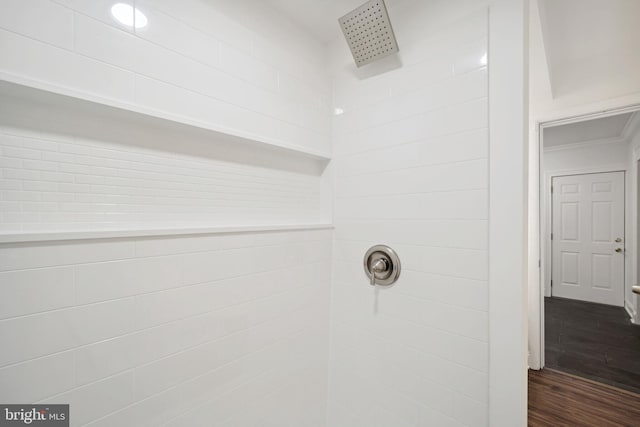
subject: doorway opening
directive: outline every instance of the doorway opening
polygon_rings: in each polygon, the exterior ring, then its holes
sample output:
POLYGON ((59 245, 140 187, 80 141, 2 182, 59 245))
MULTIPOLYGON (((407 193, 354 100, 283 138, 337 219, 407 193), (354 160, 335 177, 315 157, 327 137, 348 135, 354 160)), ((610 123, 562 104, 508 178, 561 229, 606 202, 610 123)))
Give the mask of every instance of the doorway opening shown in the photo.
POLYGON ((539 124, 539 197, 537 210, 539 243, 539 281, 533 282, 538 298, 530 303, 531 318, 539 317, 538 329, 534 327, 530 342, 531 364, 532 369, 550 368, 635 392, 640 394, 640 322, 637 297, 631 290, 638 280, 640 227, 638 223, 640 176, 640 107, 635 106, 616 110, 539 124))

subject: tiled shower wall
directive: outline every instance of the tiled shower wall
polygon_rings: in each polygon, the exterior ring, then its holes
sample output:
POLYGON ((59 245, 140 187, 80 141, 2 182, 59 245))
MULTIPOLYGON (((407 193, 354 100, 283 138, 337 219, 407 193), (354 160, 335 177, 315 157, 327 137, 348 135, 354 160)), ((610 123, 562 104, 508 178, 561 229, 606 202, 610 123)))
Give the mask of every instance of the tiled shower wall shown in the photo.
POLYGON ((314 223, 320 220, 320 176, 313 173, 302 173, 230 162, 191 154, 185 154, 58 134, 39 135, 30 130, 6 127, 0 134, 2 178, 0 231, 7 233, 131 228, 202 227, 218 225, 314 223))
POLYGON ((331 230, 316 230, 152 238, 110 239, 0 245, 0 338, 4 344, 0 353, 0 401, 19 403, 70 403, 72 426, 146 426, 245 425, 263 417, 274 425, 325 425, 331 230))
POLYGON ((334 159, 336 170, 334 269, 331 309, 332 334, 328 426, 486 426, 488 422, 488 250, 488 142, 487 15, 486 4, 476 1, 389 2, 389 12, 398 39, 400 54, 357 71, 341 39, 332 48, 335 107, 345 111, 334 118, 334 159), (362 270, 362 256, 371 245, 386 243, 398 252, 403 268, 398 282, 391 288, 370 287, 362 270))
MULTIPOLYGON (((334 93, 323 70, 323 48, 272 14, 263 20, 256 0, 253 16, 232 20, 218 10, 234 11, 233 0, 151 0, 134 2, 151 19, 149 28, 135 32, 116 26, 108 13, 109 1, 55 0, 7 0, 0 16, 0 71, 6 72, 278 140, 325 153, 335 144, 335 235, 329 230, 92 240, 2 245, 1 252, 0 340, 17 344, 1 351, 0 399, 73 403, 75 425, 254 425, 407 426, 487 425, 487 296, 487 4, 476 0, 390 1, 390 13, 401 49, 400 55, 357 71, 341 38, 329 47, 334 93), (397 250, 404 265, 400 280, 392 289, 370 288, 362 271, 362 254, 375 243, 387 243, 397 250), (329 289, 330 278, 332 345, 327 376, 329 289), (345 112, 334 118, 330 136, 329 105, 345 112)), ((88 224, 97 228, 109 211, 90 211, 109 203, 124 219, 118 228, 153 218, 160 224, 218 222, 213 216, 226 209, 223 220, 251 214, 264 219, 267 211, 248 212, 266 184, 272 222, 301 222, 313 209, 320 176, 275 168, 266 168, 182 155, 171 149, 138 149, 137 142, 80 137, 3 126, 3 206, 9 219, 35 208, 33 222, 12 231, 24 231, 55 211, 45 193, 72 193, 72 200, 55 201, 55 207, 87 208, 88 224), (152 191, 154 200, 143 204, 122 202, 144 194, 106 194, 117 199, 102 204, 102 186, 123 191, 152 191), (211 204, 220 194, 237 197, 242 186, 246 204, 211 204), (181 193, 183 200, 168 202, 160 187, 181 193), (169 219, 164 215, 182 203, 195 203, 169 219), (81 162, 105 162, 114 175, 98 174, 105 166, 81 162), (46 183, 52 173, 73 181, 46 183), (87 150, 65 158, 66 150, 87 150), (199 195, 185 192, 198 184, 199 195)))
MULTIPOLYGON (((110 9, 114 2, 110 0, 8 0, 3 2, 3 12, 0 16, 0 45, 4 54, 0 57, 0 71, 11 73, 101 96, 249 132, 262 137, 271 137, 303 147, 327 151, 328 127, 329 84, 322 70, 323 48, 320 44, 275 15, 270 26, 251 29, 217 11, 213 0, 136 0, 134 5, 148 17, 148 26, 135 30, 121 26, 111 16, 110 9)), ((254 0, 253 13, 260 17, 262 4, 254 0)), ((120 1, 133 5, 133 0, 120 1)), ((222 4, 231 0, 217 0, 222 4)))
MULTIPOLYGON (((323 65, 324 47, 277 15, 250 29, 217 10, 231 0, 137 0, 134 5, 148 17, 148 26, 136 30, 118 25, 109 12, 114 1, 54 0, 10 0, 3 2, 0 17, 0 72, 14 75, 228 129, 308 150, 325 153, 330 152, 330 84, 323 65)), ((1 232, 50 231, 76 229, 190 226, 254 223, 310 223, 319 221, 320 170, 289 170, 278 167, 260 167, 217 158, 215 152, 206 158, 200 148, 188 149, 194 143, 177 135, 173 141, 157 142, 149 129, 133 129, 129 137, 121 130, 127 123, 97 124, 91 130, 76 134, 77 122, 62 129, 46 110, 27 124, 18 120, 33 114, 28 105, 23 112, 13 106, 0 116, 0 168, 2 172, 0 228, 1 232)), ((264 6, 257 0, 247 12, 262 17, 264 6)))
MULTIPOLYGON (((0 402, 70 402, 73 426, 244 425, 325 425, 326 409, 331 230, 302 230, 163 237, 93 239, 0 244, 0 342, 0 402)), ((226 0, 151 0, 134 2, 149 18, 149 27, 135 31, 119 26, 108 12, 114 1, 58 0, 10 0, 2 2, 0 20, 0 72, 174 115, 312 151, 330 152, 330 86, 321 66, 324 48, 275 14, 263 21, 261 1, 254 1, 254 20, 235 20, 219 11, 226 0)), ((229 159, 213 144, 121 123, 94 123, 86 128, 82 118, 73 124, 61 111, 28 110, 29 106, 6 102, 0 120, 0 230, 4 233, 150 228, 287 225, 319 222, 321 168, 292 156, 263 162, 262 154, 229 159)))

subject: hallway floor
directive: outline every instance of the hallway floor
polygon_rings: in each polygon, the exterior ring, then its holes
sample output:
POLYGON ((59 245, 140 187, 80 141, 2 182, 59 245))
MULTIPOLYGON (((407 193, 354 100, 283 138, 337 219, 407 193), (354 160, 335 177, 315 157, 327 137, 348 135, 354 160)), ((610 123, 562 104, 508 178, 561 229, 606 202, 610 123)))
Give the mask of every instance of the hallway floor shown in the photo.
POLYGON ((528 398, 529 402, 528 423, 529 427, 590 426, 596 427, 615 426, 638 426, 640 418, 640 395, 582 378, 548 369, 540 371, 529 370, 529 383, 528 398))
POLYGON ((545 367, 583 377, 638 393, 640 393, 640 326, 632 325, 624 308, 574 300, 553 297, 545 299, 545 367))

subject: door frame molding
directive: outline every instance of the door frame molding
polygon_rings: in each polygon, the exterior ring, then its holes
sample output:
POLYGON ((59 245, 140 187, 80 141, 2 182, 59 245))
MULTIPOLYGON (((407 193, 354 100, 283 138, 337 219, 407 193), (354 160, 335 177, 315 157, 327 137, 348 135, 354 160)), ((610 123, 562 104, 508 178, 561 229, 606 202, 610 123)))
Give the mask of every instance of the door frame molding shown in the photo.
MULTIPOLYGON (((627 177, 629 185, 629 195, 628 202, 630 206, 630 214, 625 222, 628 226, 624 229, 628 230, 628 236, 631 236, 631 240, 625 237, 630 244, 626 246, 628 253, 630 252, 629 260, 629 265, 626 271, 630 285, 637 284, 640 280, 640 144, 636 144, 631 151, 632 159, 631 157, 632 168, 628 170, 627 177)), ((635 308, 627 298, 625 294, 625 308, 631 319, 632 323, 636 324, 640 324, 637 308, 637 302, 635 308)), ((631 298, 635 298, 638 302, 638 298, 631 292, 631 298)))
MULTIPOLYGON (((535 121, 535 137, 530 141, 534 146, 533 152, 537 154, 537 167, 532 167, 530 171, 531 176, 537 183, 538 203, 536 227, 538 260, 537 289, 533 297, 538 299, 534 302, 537 307, 538 323, 537 328, 530 329, 530 333, 534 335, 530 341, 530 360, 529 364, 531 369, 542 369, 545 365, 545 332, 544 301, 546 286, 548 279, 546 265, 550 262, 551 252, 545 241, 545 230, 547 230, 546 211, 547 204, 551 204, 550 183, 552 176, 619 171, 627 171, 627 165, 611 165, 599 168, 593 168, 574 170, 552 171, 544 172, 544 157, 543 130, 550 127, 581 122, 601 118, 632 112, 640 112, 640 103, 613 108, 597 110, 581 114, 565 116, 547 120, 535 121)), ((625 240, 628 241, 629 233, 625 218, 625 240)), ((528 276, 531 280, 532 275, 530 271, 528 276)))

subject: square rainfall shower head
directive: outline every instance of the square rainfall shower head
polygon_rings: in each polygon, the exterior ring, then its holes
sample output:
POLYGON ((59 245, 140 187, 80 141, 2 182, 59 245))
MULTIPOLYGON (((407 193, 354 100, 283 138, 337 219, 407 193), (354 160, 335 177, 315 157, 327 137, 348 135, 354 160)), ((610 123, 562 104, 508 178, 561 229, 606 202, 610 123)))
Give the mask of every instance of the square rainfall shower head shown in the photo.
POLYGON ((385 5, 383 0, 371 0, 340 18, 339 23, 357 66, 359 67, 396 52, 399 50, 395 36, 391 25, 385 5))

